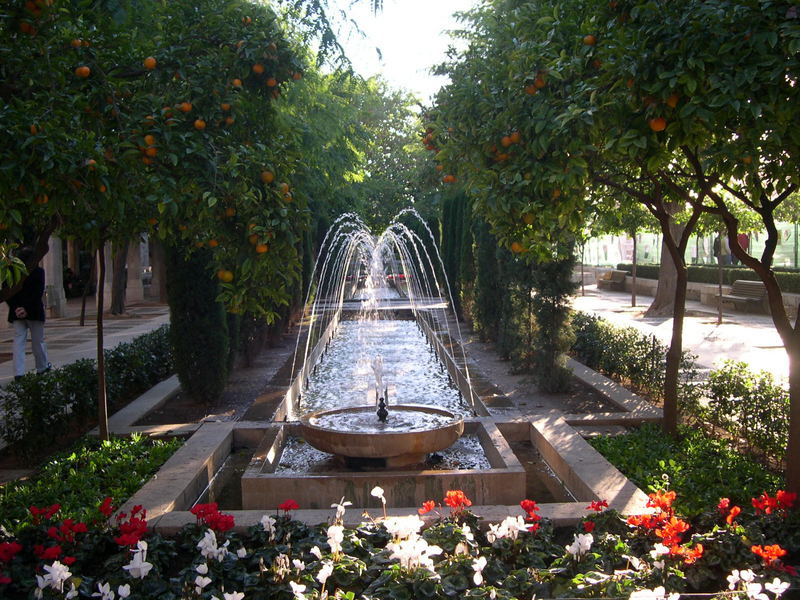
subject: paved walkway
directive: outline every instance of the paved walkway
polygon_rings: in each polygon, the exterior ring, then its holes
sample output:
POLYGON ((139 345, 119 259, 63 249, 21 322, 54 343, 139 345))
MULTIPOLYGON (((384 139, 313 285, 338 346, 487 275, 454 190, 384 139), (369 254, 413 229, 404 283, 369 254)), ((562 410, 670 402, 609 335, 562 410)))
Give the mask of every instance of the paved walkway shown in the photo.
MULTIPOLYGON (((71 299, 67 302, 66 317, 47 319, 45 326, 45 335, 49 359, 54 367, 60 367, 82 358, 96 358, 96 312, 92 298, 87 304, 86 324, 82 327, 79 322, 81 303, 80 299, 71 299)), ((149 302, 128 306, 126 315, 118 316, 107 314, 104 319, 104 348, 112 348, 122 342, 127 342, 170 321, 168 305, 149 302)), ((2 324, 0 324, 0 387, 13 379, 12 352, 13 330, 7 322, 7 312, 2 312, 2 324)), ((26 350, 26 368, 29 373, 35 368, 29 341, 26 350)), ((3 304, 2 310, 7 311, 7 305, 3 304)))
MULTIPOLYGON (((778 380, 788 379, 788 358, 783 345, 768 315, 723 311, 723 323, 718 326, 716 309, 695 301, 688 301, 684 330, 684 349, 697 355, 697 364, 709 368, 719 366, 722 361, 728 359, 746 362, 753 371, 767 370, 778 380)), ((644 318, 644 313, 653 298, 649 296, 637 295, 637 307, 631 307, 631 296, 629 292, 598 291, 595 285, 587 285, 583 296, 578 293, 573 303, 574 309, 597 314, 616 324, 635 327, 648 334, 655 335, 665 343, 669 343, 671 336, 672 318, 644 318)))

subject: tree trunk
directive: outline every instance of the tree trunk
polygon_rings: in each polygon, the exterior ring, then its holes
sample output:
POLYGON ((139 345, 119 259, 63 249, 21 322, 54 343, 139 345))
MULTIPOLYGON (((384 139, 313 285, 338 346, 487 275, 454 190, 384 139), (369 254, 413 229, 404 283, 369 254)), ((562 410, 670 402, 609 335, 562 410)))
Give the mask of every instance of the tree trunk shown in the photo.
POLYGON ((106 395, 103 326, 104 295, 102 292, 105 281, 105 244, 101 241, 98 247, 98 287, 100 291, 97 295, 97 363, 98 388, 97 392, 98 400, 98 422, 99 438, 102 440, 109 440, 107 405, 106 395))
POLYGON ((126 239, 124 242, 114 243, 111 301, 110 312, 115 315, 123 314, 125 310, 125 291, 127 283, 127 271, 126 266, 129 243, 126 239))
POLYGON ((678 385, 680 374, 680 367, 682 355, 682 336, 685 314, 685 306, 688 275, 685 263, 676 269, 676 278, 674 294, 672 334, 670 345, 666 358, 664 387, 663 430, 674 437, 677 433, 677 429, 679 413, 678 408, 678 385))
POLYGON ((677 291, 677 283, 678 274, 675 261, 668 245, 668 237, 672 239, 674 246, 674 240, 680 239, 684 226, 676 223, 670 218, 668 227, 669 231, 664 231, 662 237, 662 245, 657 290, 653 301, 644 316, 649 317, 668 317, 673 315, 677 291))
POLYGON ((636 290, 637 282, 637 234, 635 230, 632 233, 633 244, 632 265, 632 278, 631 301, 631 306, 635 309, 637 302, 637 288, 636 290))
POLYGON ((790 368, 789 377, 789 392, 790 400, 788 441, 784 463, 786 466, 785 475, 786 491, 800 494, 800 346, 796 344, 787 347, 790 368))
POLYGON ((95 280, 98 256, 97 250, 92 253, 93 260, 91 265, 88 279, 84 285, 81 301, 81 310, 79 323, 82 328, 85 324, 86 306, 86 302, 87 296, 90 292, 92 284, 95 280))

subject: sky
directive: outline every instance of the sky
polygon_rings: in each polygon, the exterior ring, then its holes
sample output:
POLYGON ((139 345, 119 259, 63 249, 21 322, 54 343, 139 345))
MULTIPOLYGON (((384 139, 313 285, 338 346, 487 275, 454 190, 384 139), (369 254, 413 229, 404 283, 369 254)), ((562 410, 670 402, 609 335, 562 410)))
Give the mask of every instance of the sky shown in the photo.
POLYGON ((460 23, 452 17, 453 12, 469 10, 477 0, 384 0, 383 10, 375 14, 371 13, 369 0, 360 0, 351 8, 351 0, 329 0, 329 10, 342 10, 366 35, 365 39, 354 33, 348 36, 343 32, 339 38, 356 71, 365 78, 380 73, 393 88, 403 88, 412 92, 425 102, 448 80, 444 77, 434 77, 428 73, 430 67, 444 60, 447 47, 453 42, 445 31, 460 28, 460 23), (378 56, 376 48, 381 49, 382 61, 378 56))

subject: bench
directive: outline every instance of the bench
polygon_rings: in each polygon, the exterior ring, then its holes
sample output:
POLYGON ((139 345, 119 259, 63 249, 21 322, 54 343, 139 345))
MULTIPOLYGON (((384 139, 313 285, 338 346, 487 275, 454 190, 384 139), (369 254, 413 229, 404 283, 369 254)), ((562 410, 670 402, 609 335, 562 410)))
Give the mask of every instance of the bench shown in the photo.
POLYGON ((625 278, 628 274, 628 271, 616 270, 609 270, 597 276, 597 289, 603 289, 620 291, 624 291, 625 278))
POLYGON ((767 296, 766 288, 761 281, 741 280, 735 280, 731 286, 730 293, 719 296, 721 301, 733 303, 737 310, 746 310, 750 307, 754 307, 758 309, 764 310, 767 296))

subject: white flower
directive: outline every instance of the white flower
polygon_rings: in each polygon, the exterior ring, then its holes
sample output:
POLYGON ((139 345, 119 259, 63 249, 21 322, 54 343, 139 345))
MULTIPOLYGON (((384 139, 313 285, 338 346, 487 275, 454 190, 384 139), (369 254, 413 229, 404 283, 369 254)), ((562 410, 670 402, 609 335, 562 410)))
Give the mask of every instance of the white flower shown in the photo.
POLYGON ((590 549, 593 542, 593 536, 590 534, 575 534, 573 543, 567 546, 566 547, 567 552, 574 557, 579 558, 583 556, 590 549))
POLYGON ((380 499, 381 500, 383 505, 387 504, 386 503, 386 500, 384 495, 384 491, 381 487, 377 486, 376 486, 372 489, 371 494, 372 496, 380 499))
POLYGON ((434 545, 429 545, 425 539, 415 534, 408 539, 397 542, 390 542, 386 547, 391 553, 391 557, 399 560, 402 567, 411 570, 419 567, 424 568, 433 572, 434 566, 431 557, 442 553, 442 548, 434 545))
POLYGON ((269 536, 269 541, 274 541, 275 537, 275 526, 276 520, 272 517, 266 514, 261 517, 260 523, 262 527, 269 536))
POLYGON ((303 592, 305 592, 306 586, 302 584, 299 584, 293 581, 289 581, 289 584, 294 595, 297 600, 305 600, 306 598, 303 592))
POLYGON ((238 558, 245 558, 247 555, 247 551, 245 547, 241 547, 237 550, 236 554, 238 558))
POLYGON ((482 572, 485 567, 487 563, 487 560, 483 555, 472 561, 472 568, 474 572, 473 580, 475 585, 479 586, 483 584, 483 579, 482 572))
POLYGON ((120 598, 128 598, 130 595, 130 586, 129 584, 119 585, 117 592, 120 598))
POLYGON ((222 562, 229 553, 227 548, 230 542, 228 539, 222 546, 219 546, 214 531, 209 529, 205 533, 203 537, 197 545, 197 548, 200 549, 201 555, 205 558, 211 558, 222 562))
POLYGON ((208 567, 207 563, 203 563, 201 564, 200 564, 195 567, 195 571, 201 575, 207 575, 208 571, 208 567))
POLYGON ((322 557, 322 554, 318 546, 313 546, 309 551, 309 553, 316 557, 320 561, 322 557))
POLYGON ((196 586, 197 586, 201 589, 205 587, 211 583, 211 578, 207 576, 197 575, 194 582, 196 586))
POLYGON ((328 542, 332 553, 337 554, 343 551, 341 544, 344 538, 344 527, 340 525, 333 525, 327 528, 328 542))
POLYGON ((70 589, 65 595, 65 600, 71 600, 79 595, 79 591, 76 588, 74 582, 73 582, 70 589))
POLYGON ((751 583, 747 583, 746 590, 747 595, 750 600, 769 600, 769 598, 766 594, 762 592, 762 583, 749 582, 751 583))
POLYGON ((739 574, 742 581, 746 583, 750 583, 754 581, 756 576, 753 570, 742 570, 739 574))
POLYGON ((37 583, 37 586, 38 590, 42 590, 44 588, 48 585, 48 580, 45 579, 45 577, 39 575, 35 575, 37 583))
POLYGON ((336 513, 335 520, 340 521, 343 519, 345 512, 346 507, 352 505, 352 502, 348 501, 345 501, 345 497, 343 496, 339 503, 333 503, 330 508, 336 508, 336 513))
POLYGON ((487 538, 491 544, 497 539, 505 538, 509 538, 513 540, 517 539, 519 532, 526 531, 528 527, 522 516, 513 517, 509 516, 504 519, 500 524, 494 525, 490 525, 490 529, 487 533, 487 538))
POLYGON ((674 593, 667 595, 664 586, 660 586, 653 589, 654 590, 644 589, 635 591, 630 595, 629 600, 677 600, 681 595, 677 593, 674 593))
POLYGON ((650 555, 653 559, 657 559, 659 556, 670 555, 670 549, 665 545, 657 542, 654 546, 653 550, 650 551, 650 555))
POLYGON ((317 581, 324 586, 327 580, 333 572, 334 567, 332 561, 325 561, 322 566, 320 570, 316 576, 317 581))
POLYGON ((776 598, 780 597, 790 586, 790 583, 781 581, 777 576, 772 582, 767 582, 764 586, 767 590, 775 594, 776 598))
POLYGON ((144 579, 153 567, 153 565, 145 560, 146 556, 146 551, 135 551, 131 562, 127 565, 123 566, 123 569, 128 571, 131 576, 138 579, 144 579))
POLYGON ((114 600, 115 594, 110 588, 110 583, 103 583, 97 582, 98 591, 93 593, 91 597, 98 597, 102 600, 114 600))
POLYGON ((465 524, 466 525, 462 525, 461 529, 464 536, 467 541, 474 541, 474 535, 471 530, 470 526, 465 524))
POLYGON ((299 572, 304 571, 306 566, 305 563, 301 560, 297 559, 293 559, 292 563, 295 569, 299 572))
POLYGON ((44 565, 44 569, 47 573, 44 578, 47 584, 53 589, 63 593, 63 585, 72 575, 67 566, 56 560, 52 565, 44 565))
POLYGON ((382 521, 383 525, 392 536, 396 539, 407 539, 416 534, 423 528, 424 522, 417 514, 405 516, 390 517, 382 521))
POLYGON ((228 593, 224 592, 223 593, 224 600, 243 600, 243 599, 245 595, 243 592, 234 592, 236 591, 228 593))

